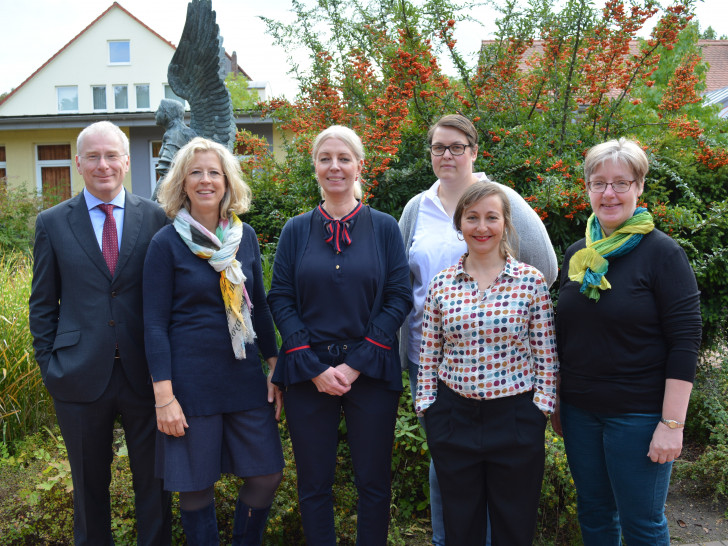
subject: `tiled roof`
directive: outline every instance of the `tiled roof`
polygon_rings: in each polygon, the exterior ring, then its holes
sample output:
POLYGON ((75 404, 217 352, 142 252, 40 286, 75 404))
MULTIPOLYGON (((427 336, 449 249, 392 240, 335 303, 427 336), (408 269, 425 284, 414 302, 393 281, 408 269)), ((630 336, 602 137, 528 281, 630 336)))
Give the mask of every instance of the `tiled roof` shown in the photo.
MULTIPOLYGON (((708 63, 709 67, 706 79, 706 88, 705 92, 709 92, 726 87, 728 87, 728 40, 701 40, 698 41, 698 46, 703 50, 703 60, 708 63)), ((535 40, 532 46, 524 52, 523 59, 527 59, 537 53, 543 53, 543 40, 535 40)), ((635 53, 638 51, 638 41, 633 39, 630 43, 630 52, 635 53)), ((482 46, 490 45, 497 42, 494 40, 482 40, 482 46)), ((525 68, 525 64, 522 59, 520 68, 525 68)))
POLYGON ((699 40, 698 45, 703 49, 703 60, 708 63, 709 67, 706 80, 706 92, 710 92, 722 88, 728 87, 728 40, 699 40))

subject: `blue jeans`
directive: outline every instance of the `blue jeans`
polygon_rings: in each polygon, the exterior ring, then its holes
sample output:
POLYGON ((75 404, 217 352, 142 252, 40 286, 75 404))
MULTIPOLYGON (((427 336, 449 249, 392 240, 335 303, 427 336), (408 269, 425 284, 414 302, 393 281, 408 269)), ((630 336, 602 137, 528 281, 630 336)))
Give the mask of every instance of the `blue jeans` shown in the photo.
POLYGON ((672 463, 653 463, 647 456, 653 433, 660 419, 660 414, 606 414, 587 411, 562 402, 560 408, 561 420, 567 457, 577 491, 578 517, 585 546, 619 546, 621 534, 628 546, 669 546, 670 542, 667 521, 664 514, 672 463))
MULTIPOLYGON (((440 489, 433 461, 431 459, 429 469, 429 484, 430 498, 431 522, 433 533, 432 542, 433 546, 445 546, 445 530, 440 489)), ((418 363, 415 363, 408 359, 408 368, 412 400, 414 405, 416 393, 416 388, 418 368, 418 363)), ((491 546, 490 516, 486 513, 487 521, 487 537, 485 546, 491 546)), ((424 430, 424 420, 419 417, 419 421, 424 430)))

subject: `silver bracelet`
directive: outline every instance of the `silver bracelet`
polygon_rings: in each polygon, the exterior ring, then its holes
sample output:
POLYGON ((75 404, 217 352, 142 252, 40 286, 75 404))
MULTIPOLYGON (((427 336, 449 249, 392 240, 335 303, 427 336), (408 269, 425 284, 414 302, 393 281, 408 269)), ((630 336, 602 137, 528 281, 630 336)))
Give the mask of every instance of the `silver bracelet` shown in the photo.
POLYGON ((158 408, 163 408, 168 406, 173 402, 176 400, 176 396, 174 394, 173 397, 168 403, 161 405, 156 405, 155 403, 155 408, 160 409, 158 408))

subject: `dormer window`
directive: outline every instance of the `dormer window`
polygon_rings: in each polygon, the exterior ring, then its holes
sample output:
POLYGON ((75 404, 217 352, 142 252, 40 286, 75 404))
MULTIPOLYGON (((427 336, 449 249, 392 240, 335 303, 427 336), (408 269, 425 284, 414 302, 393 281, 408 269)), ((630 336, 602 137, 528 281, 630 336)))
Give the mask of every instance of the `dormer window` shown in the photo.
POLYGON ((108 41, 109 49, 109 65, 126 65, 130 64, 130 40, 125 40, 121 41, 108 41))

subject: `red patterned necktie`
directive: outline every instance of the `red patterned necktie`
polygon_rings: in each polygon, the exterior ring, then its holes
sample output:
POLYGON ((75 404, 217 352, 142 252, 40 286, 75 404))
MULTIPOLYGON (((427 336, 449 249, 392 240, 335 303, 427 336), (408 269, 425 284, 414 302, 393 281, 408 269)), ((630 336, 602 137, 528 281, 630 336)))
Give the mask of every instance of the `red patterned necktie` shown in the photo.
POLYGON ((116 224, 113 214, 114 204, 101 204, 97 206, 105 213, 106 217, 103 225, 102 236, 102 254, 113 277, 118 260, 118 240, 116 224))

